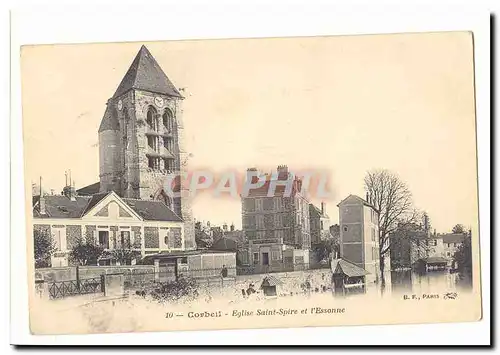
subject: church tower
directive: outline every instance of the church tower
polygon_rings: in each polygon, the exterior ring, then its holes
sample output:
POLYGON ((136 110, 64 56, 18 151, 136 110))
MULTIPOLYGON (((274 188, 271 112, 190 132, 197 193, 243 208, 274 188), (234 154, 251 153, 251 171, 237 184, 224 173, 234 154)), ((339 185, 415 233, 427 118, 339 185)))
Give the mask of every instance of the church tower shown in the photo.
POLYGON ((184 128, 182 118, 182 96, 163 71, 146 47, 142 46, 114 94, 109 100, 99 130, 100 192, 115 191, 119 196, 128 198, 161 200, 185 221, 185 240, 187 249, 195 248, 194 227, 190 199, 184 186, 180 188, 183 197, 172 198, 164 192, 164 185, 167 174, 183 175, 187 170, 188 155, 184 148, 184 128))

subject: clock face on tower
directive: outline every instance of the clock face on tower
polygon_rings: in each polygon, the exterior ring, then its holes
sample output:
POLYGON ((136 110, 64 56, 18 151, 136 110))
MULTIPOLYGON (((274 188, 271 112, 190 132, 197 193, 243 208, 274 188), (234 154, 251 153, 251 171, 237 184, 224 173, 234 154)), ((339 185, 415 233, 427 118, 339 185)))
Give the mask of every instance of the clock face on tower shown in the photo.
POLYGON ((117 106, 118 110, 120 110, 121 112, 123 105, 122 100, 119 100, 117 106))
POLYGON ((154 101, 156 106, 160 108, 163 107, 164 103, 163 99, 160 97, 155 97, 154 101))

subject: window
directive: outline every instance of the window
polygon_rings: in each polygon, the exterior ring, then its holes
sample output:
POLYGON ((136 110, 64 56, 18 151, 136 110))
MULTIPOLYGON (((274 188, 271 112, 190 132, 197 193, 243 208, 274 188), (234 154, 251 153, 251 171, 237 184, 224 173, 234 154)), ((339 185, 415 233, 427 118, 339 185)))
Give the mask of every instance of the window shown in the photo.
POLYGON ((254 264, 257 264, 259 261, 259 253, 255 252, 254 254, 253 252, 253 260, 254 264))
POLYGON ((279 260, 279 251, 272 251, 272 260, 279 260))
POLYGON ((323 230, 324 228, 324 222, 322 221, 320 221, 320 229, 323 230))
POLYGON ((348 227, 346 226, 344 226, 343 229, 344 232, 347 232, 348 231, 348 227))
POLYGON ((107 231, 100 231, 98 232, 99 238, 99 245, 104 247, 105 249, 109 249, 109 232, 107 231))
POLYGON ((267 198, 263 199, 263 209, 267 211, 273 210, 274 208, 274 199, 272 198, 267 198))
POLYGON ((129 248, 131 247, 130 232, 128 231, 121 231, 120 240, 122 248, 129 248))
POLYGON ((167 137, 163 137, 163 141, 164 147, 165 148, 169 151, 172 152, 173 148, 172 142, 173 142, 171 138, 167 137))
POLYGON ((172 131, 173 125, 173 115, 171 111, 167 108, 164 113, 162 117, 163 119, 163 123, 165 131, 170 133, 172 131))
POLYGON ((256 218, 257 229, 264 229, 264 219, 262 215, 257 215, 256 218))
POLYGON ((150 129, 154 131, 157 131, 157 127, 156 110, 152 107, 148 108, 147 117, 146 121, 149 128, 150 129))
POLYGON ((53 238, 56 250, 57 251, 62 251, 62 233, 61 229, 57 228, 53 228, 52 231, 52 238, 53 238))
POLYGON ((375 230, 373 227, 371 230, 371 237, 372 241, 374 241, 375 243, 376 239, 376 235, 375 230))
POLYGON ((155 167, 155 158, 151 157, 148 157, 148 167, 152 169, 156 168, 155 167))
POLYGON ((156 151, 157 141, 157 137, 151 136, 147 136, 147 139, 148 145, 152 150, 156 151))
POLYGON ((278 211, 282 210, 283 206, 283 202, 281 198, 280 197, 276 197, 278 198, 275 198, 276 204, 275 202, 276 207, 275 207, 277 211, 278 211))
POLYGON ((173 170, 173 160, 171 159, 163 159, 163 162, 164 170, 171 171, 173 170))
POLYGON ((188 263, 187 258, 188 257, 183 257, 180 259, 180 263, 183 264, 187 264, 188 263))

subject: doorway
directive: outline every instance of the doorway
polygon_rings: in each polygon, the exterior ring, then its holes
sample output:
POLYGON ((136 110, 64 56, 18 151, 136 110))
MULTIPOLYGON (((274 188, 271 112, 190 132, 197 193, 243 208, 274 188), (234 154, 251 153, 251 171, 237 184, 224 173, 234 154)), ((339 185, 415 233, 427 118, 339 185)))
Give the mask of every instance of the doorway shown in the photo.
POLYGON ((263 252, 262 255, 262 261, 263 265, 269 265, 269 253, 267 252, 263 252))

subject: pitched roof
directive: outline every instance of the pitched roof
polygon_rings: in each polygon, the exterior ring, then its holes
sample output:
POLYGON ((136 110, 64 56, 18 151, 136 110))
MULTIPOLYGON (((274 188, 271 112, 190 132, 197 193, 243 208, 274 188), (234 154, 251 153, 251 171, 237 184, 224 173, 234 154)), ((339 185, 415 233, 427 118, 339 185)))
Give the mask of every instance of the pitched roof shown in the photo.
POLYGON ((129 206, 139 215, 146 220, 171 221, 177 221, 182 222, 182 219, 169 208, 162 201, 148 200, 144 200, 124 198, 122 200, 129 206))
POLYGON ((238 243, 234 240, 224 236, 220 238, 210 247, 210 249, 215 250, 237 250, 238 248, 238 243))
POLYGON ((321 217, 328 218, 328 216, 327 214, 322 212, 321 209, 314 205, 315 204, 310 203, 309 205, 310 215, 312 211, 313 212, 321 217))
POLYGON ((448 234, 444 234, 439 236, 442 237, 443 241, 443 243, 462 243, 464 240, 466 236, 466 235, 459 233, 452 233, 448 234))
MULTIPOLYGON (((62 195, 55 195, 45 196, 45 205, 46 215, 40 215, 39 210, 39 196, 33 197, 33 216, 39 218, 72 218, 79 219, 112 192, 106 192, 88 196, 76 196, 74 200, 62 195)), ((116 197, 120 199, 130 207, 139 215, 146 220, 163 221, 182 222, 182 219, 170 209, 162 201, 130 199, 116 197)))
POLYGON ((100 182, 96 182, 96 183, 86 186, 80 189, 76 190, 77 194, 81 196, 86 196, 93 195, 99 193, 100 189, 100 182))
POLYGON ((134 60, 119 85, 113 97, 116 97, 121 95, 132 89, 136 89, 163 94, 170 96, 182 98, 182 96, 163 71, 160 66, 151 54, 147 48, 143 45, 140 49, 134 60))
POLYGON ((100 126, 98 132, 108 131, 109 130, 118 131, 120 130, 120 126, 115 109, 115 108, 109 105, 106 108, 103 118, 102 118, 100 126))
POLYGON ((87 205, 87 206, 83 212, 82 211, 82 216, 89 211, 103 199, 110 193, 108 192, 104 192, 106 193, 99 193, 92 196, 91 196, 90 200, 87 205))
POLYGON ((282 283, 282 281, 274 276, 270 275, 272 276, 266 276, 263 280, 261 286, 261 288, 267 286, 274 286, 281 285, 282 283))
POLYGON ((358 277, 366 275, 370 273, 368 272, 362 268, 346 260, 342 259, 334 259, 336 260, 332 260, 331 268, 333 273, 335 274, 342 273, 348 276, 349 277, 358 277))
POLYGON ((379 212, 377 208, 373 205, 371 204, 367 201, 360 197, 356 195, 351 194, 348 196, 340 202, 338 203, 337 207, 338 207, 343 204, 349 199, 351 200, 354 199, 359 200, 357 201, 367 206, 372 208, 376 211, 379 212))
POLYGON ((47 218, 80 218, 86 207, 91 198, 82 196, 76 196, 74 202, 66 196, 62 195, 52 195, 44 197, 45 201, 45 207, 46 215, 40 215, 39 210, 39 196, 35 201, 33 212, 34 217, 47 218))

